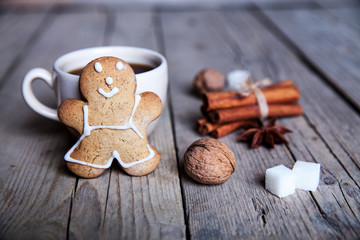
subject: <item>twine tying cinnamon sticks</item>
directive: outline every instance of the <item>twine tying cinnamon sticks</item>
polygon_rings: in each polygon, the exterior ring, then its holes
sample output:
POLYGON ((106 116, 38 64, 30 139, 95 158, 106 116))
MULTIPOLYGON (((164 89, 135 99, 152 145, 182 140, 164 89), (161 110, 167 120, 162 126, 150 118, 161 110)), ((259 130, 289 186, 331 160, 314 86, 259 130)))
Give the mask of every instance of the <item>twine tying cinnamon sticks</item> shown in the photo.
POLYGON ((265 87, 269 86, 273 83, 270 79, 266 78, 262 80, 257 82, 252 82, 251 78, 248 78, 245 83, 245 84, 241 85, 239 90, 238 91, 238 92, 241 96, 245 97, 249 96, 253 92, 255 96, 260 110, 260 118, 261 120, 265 119, 268 115, 269 111, 269 109, 266 98, 265 97, 260 88, 261 87, 265 87))

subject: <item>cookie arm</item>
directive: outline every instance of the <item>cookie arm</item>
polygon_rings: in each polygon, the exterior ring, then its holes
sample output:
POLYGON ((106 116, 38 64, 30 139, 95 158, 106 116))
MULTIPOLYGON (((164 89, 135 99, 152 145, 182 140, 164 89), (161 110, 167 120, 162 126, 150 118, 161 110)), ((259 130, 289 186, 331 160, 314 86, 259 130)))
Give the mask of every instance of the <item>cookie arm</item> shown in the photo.
POLYGON ((149 124, 160 116, 161 113, 163 108, 161 100, 155 93, 149 92, 140 93, 141 99, 133 117, 133 121, 141 133, 146 135, 146 130, 149 124))
POLYGON ((84 118, 83 107, 85 104, 83 101, 75 99, 68 99, 64 101, 63 101, 59 107, 58 110, 58 116, 61 122, 70 127, 73 128, 81 134, 82 134, 84 125, 84 118))

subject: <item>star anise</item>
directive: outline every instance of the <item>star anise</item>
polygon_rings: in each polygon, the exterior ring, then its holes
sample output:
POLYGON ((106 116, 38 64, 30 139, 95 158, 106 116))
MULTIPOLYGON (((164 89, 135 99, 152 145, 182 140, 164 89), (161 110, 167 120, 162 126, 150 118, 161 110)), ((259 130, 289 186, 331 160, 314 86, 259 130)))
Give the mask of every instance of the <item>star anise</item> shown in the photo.
POLYGON ((286 133, 292 132, 292 131, 280 125, 275 125, 276 119, 277 118, 271 118, 264 127, 261 121, 258 127, 256 127, 247 129, 239 138, 239 141, 248 142, 250 143, 250 147, 252 148, 256 148, 260 146, 260 145, 264 145, 273 149, 275 144, 281 144, 283 143, 288 144, 288 142, 284 136, 282 135, 286 133))

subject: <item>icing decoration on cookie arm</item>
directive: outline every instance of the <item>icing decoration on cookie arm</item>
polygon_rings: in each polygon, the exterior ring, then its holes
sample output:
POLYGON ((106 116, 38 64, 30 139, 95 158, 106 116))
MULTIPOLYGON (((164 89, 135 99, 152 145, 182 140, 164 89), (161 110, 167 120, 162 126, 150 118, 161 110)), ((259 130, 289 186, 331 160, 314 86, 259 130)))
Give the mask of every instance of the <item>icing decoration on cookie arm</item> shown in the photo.
POLYGON ((150 92, 145 92, 140 94, 141 98, 141 100, 133 117, 133 121, 134 123, 138 128, 140 132, 145 134, 147 128, 150 123, 159 117, 162 111, 162 106, 160 98, 154 93, 150 92), (143 117, 145 114, 146 118, 143 117))
POLYGON ((133 122, 134 115, 138 107, 141 100, 141 95, 136 95, 135 98, 135 103, 130 117, 127 124, 130 125, 128 126, 136 132, 134 133, 137 133, 140 138, 144 139, 143 135, 140 132, 136 126, 133 122))

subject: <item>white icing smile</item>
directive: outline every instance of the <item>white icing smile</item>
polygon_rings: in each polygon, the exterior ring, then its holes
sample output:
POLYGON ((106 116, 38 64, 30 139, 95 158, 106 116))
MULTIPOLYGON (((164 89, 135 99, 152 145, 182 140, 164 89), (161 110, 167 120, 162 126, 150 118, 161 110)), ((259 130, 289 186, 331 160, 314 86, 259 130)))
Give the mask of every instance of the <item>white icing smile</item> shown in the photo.
POLYGON ((119 89, 116 87, 115 87, 109 92, 104 91, 101 87, 100 89, 99 87, 98 92, 102 95, 107 98, 110 98, 119 92, 119 89))

